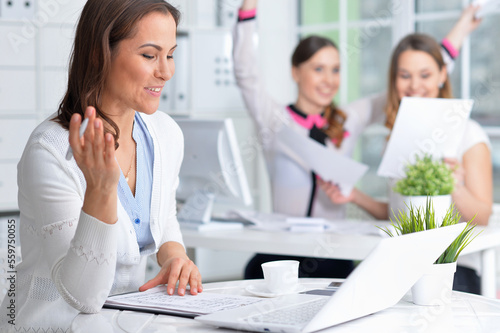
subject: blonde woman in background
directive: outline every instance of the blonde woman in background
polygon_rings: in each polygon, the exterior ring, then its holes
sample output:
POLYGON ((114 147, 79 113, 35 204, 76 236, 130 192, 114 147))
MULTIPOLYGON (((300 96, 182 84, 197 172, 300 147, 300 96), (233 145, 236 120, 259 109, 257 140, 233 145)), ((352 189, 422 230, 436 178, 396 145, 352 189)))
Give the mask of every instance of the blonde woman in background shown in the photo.
MULTIPOLYGON (((432 37, 421 34, 412 34, 400 41, 393 53, 391 60, 385 125, 390 129, 393 127, 401 99, 406 96, 437 98, 452 98, 451 87, 445 63, 440 51, 440 46, 432 37)), ((481 225, 487 225, 491 214, 493 201, 491 147, 488 137, 479 124, 473 120, 467 119, 464 136, 460 145, 458 159, 446 158, 445 161, 454 172, 455 186, 452 196, 452 200, 463 219, 468 221, 474 218, 474 223, 481 225)), ((322 182, 323 187, 333 202, 340 203, 352 202, 379 219, 389 219, 388 203, 378 201, 355 188, 347 198, 343 196, 334 184, 322 182)), ((480 293, 479 278, 474 269, 458 266, 455 282, 455 289, 475 293, 480 293)), ((478 266, 473 263, 467 266, 478 266)), ((389 198, 394 194, 390 193, 389 198)))

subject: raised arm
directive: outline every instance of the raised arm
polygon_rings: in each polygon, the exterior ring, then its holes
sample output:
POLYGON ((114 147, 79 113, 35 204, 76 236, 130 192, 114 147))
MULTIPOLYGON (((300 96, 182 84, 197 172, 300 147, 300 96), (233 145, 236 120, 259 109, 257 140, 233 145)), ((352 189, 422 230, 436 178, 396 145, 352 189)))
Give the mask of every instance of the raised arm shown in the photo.
POLYGON ((447 66, 447 71, 449 75, 453 72, 455 60, 459 53, 464 41, 469 35, 473 31, 478 27, 482 20, 475 18, 475 14, 479 8, 478 6, 471 5, 464 9, 460 18, 446 36, 441 42, 443 58, 447 66))
POLYGON ((447 35, 446 34, 445 40, 447 40, 455 50, 459 51, 464 41, 469 35, 473 31, 480 25, 482 19, 476 19, 475 15, 480 6, 470 5, 464 9, 459 19, 447 35))
POLYGON ((257 6, 258 0, 244 0, 240 9, 240 10, 245 11, 255 10, 257 6))
POLYGON ((257 55, 258 45, 256 22, 255 16, 257 0, 245 0, 239 12, 239 20, 235 27, 233 37, 233 52, 234 72, 237 83, 241 91, 247 110, 261 131, 271 130, 273 132, 282 126, 285 109, 271 98, 265 89, 259 73, 258 59, 257 55))

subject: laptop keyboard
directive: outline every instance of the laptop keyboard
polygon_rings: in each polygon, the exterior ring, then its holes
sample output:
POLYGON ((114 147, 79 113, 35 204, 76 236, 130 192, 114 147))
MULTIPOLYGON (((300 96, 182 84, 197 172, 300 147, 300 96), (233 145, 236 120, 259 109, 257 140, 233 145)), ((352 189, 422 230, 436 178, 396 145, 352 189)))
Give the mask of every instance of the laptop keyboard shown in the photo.
POLYGON ((245 318, 245 321, 252 323, 267 323, 289 325, 306 325, 319 311, 330 298, 328 297, 324 297, 312 301, 274 310, 245 318))

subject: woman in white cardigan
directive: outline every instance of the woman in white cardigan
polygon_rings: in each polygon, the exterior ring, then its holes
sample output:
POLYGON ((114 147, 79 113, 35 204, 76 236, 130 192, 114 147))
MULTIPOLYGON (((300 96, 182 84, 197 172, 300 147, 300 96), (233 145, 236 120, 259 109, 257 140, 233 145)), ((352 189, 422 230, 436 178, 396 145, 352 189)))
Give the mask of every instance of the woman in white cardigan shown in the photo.
POLYGON ((188 284, 192 295, 202 291, 201 277, 197 268, 186 254, 176 216, 175 195, 183 152, 183 137, 179 128, 171 118, 157 109, 162 88, 175 72, 173 53, 176 46, 176 28, 180 12, 162 0, 89 0, 84 7, 77 27, 69 74, 68 88, 57 114, 37 127, 29 139, 18 167, 20 222, 20 237, 23 261, 17 268, 16 297, 6 297, 2 305, 4 309, 15 300, 14 316, 2 316, 0 331, 66 331, 77 313, 98 313, 109 294, 149 289, 159 284, 168 284, 167 293, 173 294, 178 281, 178 295, 184 295, 188 284), (146 258, 155 253, 161 269, 156 277, 144 284, 146 258), (82 138, 79 134, 83 117, 89 120, 82 138), (73 157, 66 153, 71 146, 73 157))

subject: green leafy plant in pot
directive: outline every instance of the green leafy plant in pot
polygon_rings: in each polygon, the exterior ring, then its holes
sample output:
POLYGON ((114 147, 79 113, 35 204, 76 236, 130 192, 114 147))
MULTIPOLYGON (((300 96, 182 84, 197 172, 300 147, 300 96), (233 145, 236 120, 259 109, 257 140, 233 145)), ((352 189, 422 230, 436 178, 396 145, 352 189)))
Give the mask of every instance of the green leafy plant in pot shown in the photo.
POLYGON ((411 205, 424 208, 428 196, 432 197, 433 204, 435 208, 436 220, 441 223, 452 201, 451 194, 454 189, 454 180, 452 170, 441 160, 433 160, 431 155, 425 155, 423 158, 416 156, 416 163, 406 166, 406 177, 397 181, 393 189, 397 193, 402 196, 391 203, 391 211, 397 211, 402 209, 408 212, 408 207, 411 205))
MULTIPOLYGON (((456 270, 456 263, 459 256, 463 250, 478 234, 473 235, 473 231, 476 225, 472 224, 473 218, 466 225, 464 229, 435 262, 432 268, 418 280, 412 288, 413 303, 420 305, 439 305, 449 303, 451 295, 454 274, 456 270)), ((409 204, 407 211, 400 210, 394 220, 391 219, 390 227, 379 228, 391 237, 443 227, 454 225, 460 222, 461 216, 455 209, 453 204, 450 205, 441 223, 437 223, 435 212, 433 206, 432 200, 429 196, 426 200, 425 208, 419 207, 409 204)))

